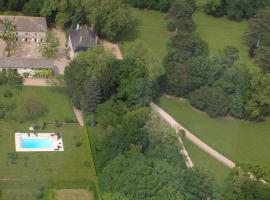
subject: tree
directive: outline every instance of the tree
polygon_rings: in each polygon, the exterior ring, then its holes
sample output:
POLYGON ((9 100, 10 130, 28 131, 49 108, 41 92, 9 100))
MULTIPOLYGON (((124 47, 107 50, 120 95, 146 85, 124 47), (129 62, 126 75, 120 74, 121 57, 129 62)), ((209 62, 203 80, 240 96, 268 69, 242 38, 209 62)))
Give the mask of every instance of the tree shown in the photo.
POLYGON ((118 62, 112 53, 105 50, 100 46, 88 50, 85 52, 81 52, 71 64, 66 68, 64 77, 68 88, 69 93, 75 106, 78 108, 82 108, 82 100, 84 96, 88 91, 92 87, 88 87, 89 80, 94 78, 99 89, 99 96, 102 101, 109 99, 115 91, 115 85, 119 78, 114 74, 117 69, 118 71, 118 62))
POLYGON ((186 0, 176 0, 172 5, 169 11, 168 12, 168 16, 173 20, 175 24, 176 30, 175 32, 178 32, 178 30, 182 30, 190 32, 194 29, 194 23, 192 19, 193 10, 186 0))
POLYGON ((13 22, 8 20, 9 19, 0 19, 0 27, 1 25, 3 30, 0 34, 0 38, 4 40, 6 43, 6 49, 8 53, 8 56, 10 56, 11 51, 16 47, 17 39, 18 38, 17 33, 17 29, 13 22))
POLYGON ((47 107, 40 101, 38 97, 34 96, 27 96, 22 100, 21 105, 21 109, 22 113, 21 114, 21 118, 24 120, 31 120, 31 121, 35 120, 40 117, 41 117, 46 114, 47 110, 47 107))
POLYGON ((99 34, 100 37, 102 37, 106 38, 110 40, 114 40, 124 29, 126 29, 130 22, 131 17, 127 6, 120 0, 103 0, 99 1, 89 1, 86 6, 87 17, 88 21, 89 21, 95 25, 96 30, 99 34))
POLYGON ((264 72, 269 73, 270 71, 270 46, 262 46, 256 50, 256 60, 259 66, 264 72))
POLYGON ((216 17, 220 17, 224 15, 225 13, 225 1, 223 0, 208 0, 204 7, 204 12, 210 15, 212 15, 216 17))
POLYGON ((23 10, 22 10, 25 15, 34 16, 40 16, 40 13, 44 4, 44 1, 46 0, 30 0, 26 2, 23 7, 23 10))
POLYGON ((129 112, 125 114, 122 118, 121 122, 117 126, 112 129, 108 129, 107 137, 104 140, 103 156, 106 158, 105 161, 111 160, 120 154, 125 152, 129 150, 132 145, 139 145, 142 149, 146 149, 148 144, 148 139, 146 131, 143 129, 146 123, 149 116, 149 110, 146 108, 139 108, 129 112))
POLYGON ((203 87, 190 94, 189 99, 191 104, 197 108, 201 110, 205 111, 212 117, 226 116, 228 113, 228 101, 225 95, 221 89, 212 87, 203 87))
POLYGON ((233 170, 233 171, 230 175, 227 181, 226 186, 221 198, 223 200, 235 200, 233 199, 242 200, 258 200, 256 199, 265 200, 269 200, 270 198, 270 188, 269 184, 267 184, 263 183, 260 179, 260 175, 258 177, 257 174, 263 174, 264 173, 261 167, 259 166, 252 165, 244 166, 240 165, 240 167, 233 170), (257 172, 253 173, 252 173, 255 168, 257 172), (254 174, 252 178, 251 173, 254 174))
POLYGON ((105 200, 130 200, 122 195, 120 194, 122 193, 115 192, 117 193, 107 192, 106 193, 102 195, 102 199, 105 200))
POLYGON ((56 34, 52 32, 48 32, 45 37, 40 43, 39 46, 39 50, 42 54, 42 55, 46 57, 51 58, 56 56, 58 52, 60 44, 59 40, 56 35, 56 34))
POLYGON ((85 114, 88 115, 94 114, 96 113, 96 109, 99 103, 100 104, 102 102, 102 98, 100 82, 97 78, 98 77, 91 77, 91 79, 86 83, 86 87, 84 96, 82 98, 82 103, 81 101, 82 108, 85 114))
POLYGON ((254 45, 255 48, 259 48, 261 46, 265 46, 269 45, 270 41, 269 30, 270 32, 270 13, 269 9, 264 9, 266 10, 262 10, 258 11, 256 15, 249 20, 249 23, 248 28, 244 36, 244 38, 246 42, 249 46, 251 49, 254 45))

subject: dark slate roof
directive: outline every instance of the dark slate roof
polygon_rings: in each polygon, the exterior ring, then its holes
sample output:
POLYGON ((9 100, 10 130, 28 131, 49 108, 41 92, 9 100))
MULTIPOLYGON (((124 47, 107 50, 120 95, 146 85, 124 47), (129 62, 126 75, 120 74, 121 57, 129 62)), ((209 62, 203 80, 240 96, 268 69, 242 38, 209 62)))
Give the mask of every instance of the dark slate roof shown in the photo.
POLYGON ((0 58, 0 68, 17 68, 15 69, 22 68, 27 68, 31 69, 32 68, 42 69, 42 68, 46 69, 50 69, 54 68, 53 60, 47 59, 40 59, 24 58, 20 58, 6 57, 4 58, 0 58))
POLYGON ((72 31, 71 30, 70 37, 73 49, 76 52, 84 50, 88 50, 87 49, 95 46, 96 45, 96 41, 97 35, 93 29, 93 28, 90 27, 86 25, 82 25, 78 30, 76 29, 72 31))
MULTIPOLYGON (((18 32, 47 32, 47 26, 46 19, 43 17, 38 17, 20 16, 10 16, 0 15, 1 20, 2 19, 6 19, 11 21, 16 25, 18 32)), ((0 25, 0 30, 1 32, 2 28, 0 25)))

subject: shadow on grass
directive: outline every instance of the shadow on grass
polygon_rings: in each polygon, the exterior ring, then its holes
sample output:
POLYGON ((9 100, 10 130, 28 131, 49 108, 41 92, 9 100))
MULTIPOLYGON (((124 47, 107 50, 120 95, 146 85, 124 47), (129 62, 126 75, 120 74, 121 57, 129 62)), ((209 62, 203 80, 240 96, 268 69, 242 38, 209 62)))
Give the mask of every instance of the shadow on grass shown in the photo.
POLYGON ((123 32, 119 34, 115 40, 115 42, 130 42, 134 41, 138 38, 139 34, 139 30, 138 28, 141 23, 141 21, 137 19, 132 19, 129 25, 123 32))

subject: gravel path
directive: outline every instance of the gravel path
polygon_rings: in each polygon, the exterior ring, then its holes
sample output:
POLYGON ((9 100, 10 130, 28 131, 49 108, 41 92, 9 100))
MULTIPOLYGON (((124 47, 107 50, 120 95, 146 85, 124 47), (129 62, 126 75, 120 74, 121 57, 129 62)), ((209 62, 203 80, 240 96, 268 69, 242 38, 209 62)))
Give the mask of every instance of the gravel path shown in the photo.
POLYGON ((113 52, 117 59, 122 60, 123 60, 123 57, 120 49, 118 44, 115 44, 108 41, 102 40, 100 42, 104 48, 104 49, 111 50, 113 52))
POLYGON ((212 148, 206 144, 190 132, 177 122, 167 113, 162 109, 160 107, 153 103, 150 103, 151 108, 155 111, 168 123, 174 128, 178 131, 180 130, 184 130, 185 132, 185 137, 189 140, 194 144, 200 148, 211 156, 217 160, 221 162, 225 165, 230 168, 234 168, 235 167, 235 163, 230 160, 216 151, 212 148))
POLYGON ((80 126, 82 126, 83 128, 84 124, 84 115, 82 111, 77 109, 74 107, 73 108, 74 112, 78 122, 79 122, 80 126))
POLYGON ((49 79, 42 79, 28 78, 24 78, 23 81, 23 85, 26 86, 46 86, 44 87, 52 86, 50 83, 49 79))

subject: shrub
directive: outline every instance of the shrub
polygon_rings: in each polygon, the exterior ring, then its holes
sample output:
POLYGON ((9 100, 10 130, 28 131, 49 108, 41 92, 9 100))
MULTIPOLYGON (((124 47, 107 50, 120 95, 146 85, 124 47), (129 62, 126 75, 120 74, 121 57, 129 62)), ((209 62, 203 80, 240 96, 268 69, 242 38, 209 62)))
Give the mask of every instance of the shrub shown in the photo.
POLYGON ((62 122, 58 120, 55 120, 54 124, 56 128, 60 128, 62 126, 62 122))
POLYGON ((207 112, 209 116, 213 117, 226 116, 228 113, 229 108, 228 107, 228 101, 224 93, 221 89, 213 87, 203 87, 193 92, 189 97, 190 103, 194 106, 200 110, 207 112))
POLYGON ((83 144, 79 141, 77 141, 75 145, 77 147, 79 147, 83 144))
POLYGON ((4 97, 7 98, 11 98, 13 95, 13 93, 8 89, 4 91, 4 97))
POLYGON ((24 74, 23 72, 23 77, 26 78, 28 78, 30 74, 26 72, 24 74))
POLYGON ((24 98, 21 103, 22 108, 21 113, 21 117, 24 119, 33 121, 34 119, 39 118, 43 116, 47 113, 48 109, 47 109, 46 105, 45 105, 35 96, 30 95, 25 97, 24 98))
POLYGON ((64 122, 67 123, 77 123, 77 121, 73 119, 69 118, 64 119, 64 122))

